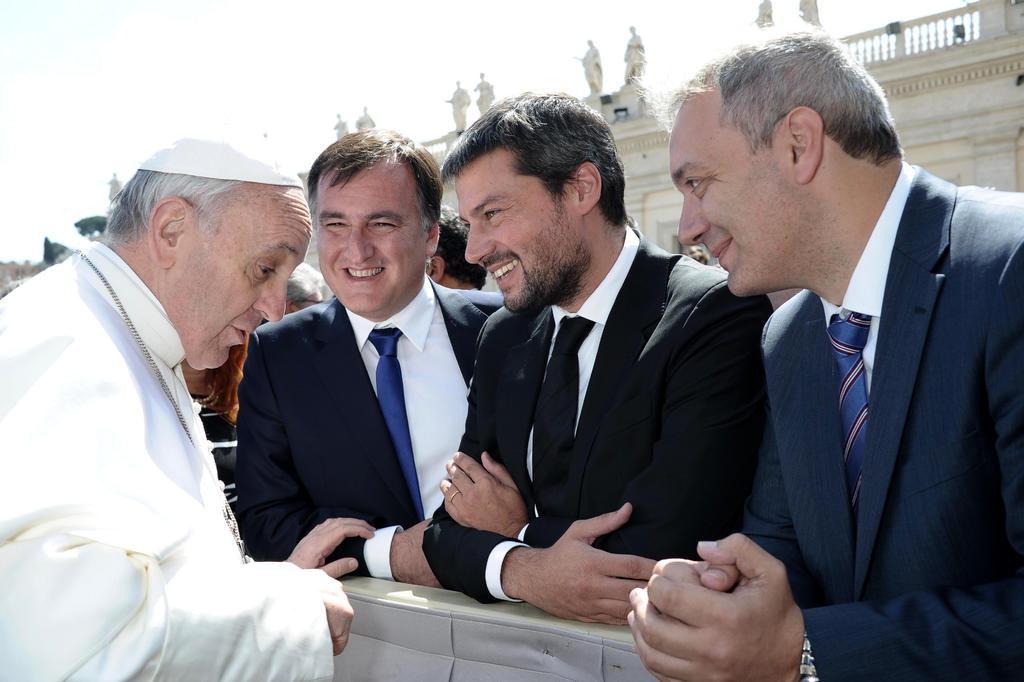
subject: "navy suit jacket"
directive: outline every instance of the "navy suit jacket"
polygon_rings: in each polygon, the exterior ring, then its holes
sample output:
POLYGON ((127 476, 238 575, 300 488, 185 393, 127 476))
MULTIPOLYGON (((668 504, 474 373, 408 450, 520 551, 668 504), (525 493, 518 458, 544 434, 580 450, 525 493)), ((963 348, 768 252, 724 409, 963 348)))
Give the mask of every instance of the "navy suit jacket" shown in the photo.
MULTIPOLYGON (((764 386, 757 340, 772 308, 765 297, 739 299, 728 291, 725 272, 665 252, 643 239, 607 320, 578 422, 567 475, 555 494, 539 497, 527 472, 527 450, 536 403, 546 367, 554 328, 551 310, 513 313, 505 309, 493 314, 481 333, 465 431, 460 450, 478 459, 484 450, 507 467, 526 503, 530 523, 524 540, 535 548, 554 544, 574 521, 613 511, 629 500, 635 508, 626 526, 595 541, 594 546, 609 552, 633 554, 658 559, 676 556, 696 557, 696 541, 729 533, 739 527, 744 501, 749 493, 762 431, 764 386)), ((485 567, 492 549, 507 537, 458 525, 440 506, 423 538, 424 553, 440 583, 482 601, 494 601, 486 585, 485 567)))
POLYGON ((753 491, 745 515, 745 532, 786 564, 795 598, 802 609, 819 673, 823 680, 925 679, 929 680, 1018 679, 1024 672, 1024 225, 1024 196, 954 186, 918 170, 899 226, 886 283, 871 384, 859 517, 852 522, 843 470, 836 376, 820 299, 806 290, 780 309, 765 326, 763 348, 769 399, 769 417, 753 491))
MULTIPOLYGON (((362 518, 375 527, 412 526, 419 522, 393 446, 344 307, 335 299, 259 327, 251 336, 239 397, 237 480, 239 524, 251 555, 258 560, 284 560, 313 526, 332 517, 362 518)), ((434 286, 451 343, 467 387, 472 376, 477 334, 487 316, 461 295, 444 287, 434 286)), ((363 559, 363 539, 346 540, 329 558, 356 557, 360 563, 358 574, 367 575, 363 559)))

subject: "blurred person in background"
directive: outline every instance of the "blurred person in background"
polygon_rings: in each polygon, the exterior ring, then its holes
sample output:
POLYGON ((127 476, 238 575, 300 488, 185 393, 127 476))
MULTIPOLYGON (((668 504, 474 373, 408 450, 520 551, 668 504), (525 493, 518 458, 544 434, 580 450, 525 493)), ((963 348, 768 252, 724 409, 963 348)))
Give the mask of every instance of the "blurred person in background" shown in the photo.
POLYGON ((324 279, 320 272, 306 262, 299 264, 288 279, 286 294, 287 300, 286 313, 293 313, 324 301, 324 290, 326 286, 324 279))
POLYGON ((226 499, 233 509, 238 497, 235 488, 235 471, 237 438, 238 388, 242 378, 242 368, 245 360, 247 345, 243 343, 230 348, 227 361, 218 368, 197 370, 186 362, 182 363, 182 370, 190 395, 200 406, 200 416, 226 499))
POLYGON ((439 224, 439 240, 436 252, 427 262, 427 275, 437 284, 456 290, 475 305, 488 314, 503 306, 504 301, 501 293, 496 291, 480 291, 486 283, 487 271, 480 265, 468 262, 465 257, 468 234, 468 227, 459 217, 457 211, 443 204, 439 224))
POLYGON ((480 265, 466 262, 465 255, 468 233, 468 228, 460 218, 455 210, 442 204, 439 224, 439 238, 436 253, 428 260, 427 273, 434 282, 452 289, 482 289, 486 282, 487 271, 480 265))

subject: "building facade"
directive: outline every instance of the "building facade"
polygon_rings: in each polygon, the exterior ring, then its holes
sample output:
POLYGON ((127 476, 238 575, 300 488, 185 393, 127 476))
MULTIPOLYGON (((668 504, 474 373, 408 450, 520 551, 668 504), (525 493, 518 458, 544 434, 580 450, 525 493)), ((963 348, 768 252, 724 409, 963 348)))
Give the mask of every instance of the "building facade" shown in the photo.
MULTIPOLYGON (((887 26, 843 38, 856 58, 865 65, 885 90, 908 161, 957 184, 988 186, 1010 191, 1024 190, 1024 0, 978 0, 961 8, 887 26)), ((683 199, 670 182, 668 172, 668 132, 648 110, 632 84, 626 84, 616 92, 590 96, 585 101, 603 114, 611 126, 626 170, 626 209, 647 238, 669 251, 679 251, 676 232, 683 199)), ((440 164, 458 135, 452 132, 424 143, 440 164)), ((458 206, 454 191, 449 185, 445 191, 444 203, 458 206)), ((317 266, 315 243, 306 259, 317 266)))

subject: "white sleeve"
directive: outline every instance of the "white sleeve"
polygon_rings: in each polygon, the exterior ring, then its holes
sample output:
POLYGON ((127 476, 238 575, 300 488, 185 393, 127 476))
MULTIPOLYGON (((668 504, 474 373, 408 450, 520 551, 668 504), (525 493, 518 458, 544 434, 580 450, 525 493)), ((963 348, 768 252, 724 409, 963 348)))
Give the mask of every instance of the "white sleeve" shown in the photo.
POLYGON ((391 546, 395 532, 402 530, 402 526, 397 525, 375 530, 374 536, 364 542, 364 562, 371 577, 389 580, 394 580, 390 564, 390 554, 391 546))
POLYGON ((187 562, 169 579, 157 558, 63 532, 0 544, 0 579, 5 595, 0 601, 0 653, 5 678, 29 681, 53 679, 111 679, 330 680, 333 676, 333 658, 324 605, 309 575, 291 564, 259 563, 211 571, 208 562, 187 562))
POLYGON ((488 558, 485 570, 485 579, 488 590, 495 599, 507 601, 522 601, 508 597, 502 589, 501 580, 501 573, 504 561, 508 553, 513 549, 520 546, 524 547, 529 546, 524 543, 512 541, 505 541, 494 547, 488 558))

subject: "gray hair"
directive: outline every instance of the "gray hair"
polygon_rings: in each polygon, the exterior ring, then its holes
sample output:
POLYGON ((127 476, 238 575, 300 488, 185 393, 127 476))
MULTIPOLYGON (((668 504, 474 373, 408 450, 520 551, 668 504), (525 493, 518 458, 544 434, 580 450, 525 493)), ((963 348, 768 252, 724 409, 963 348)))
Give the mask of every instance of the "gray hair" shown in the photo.
POLYGON ((150 217, 157 204, 168 197, 179 197, 190 203, 195 209, 200 218, 200 225, 211 232, 215 226, 213 218, 220 203, 231 190, 242 183, 238 181, 214 179, 144 170, 138 170, 112 201, 103 241, 110 245, 121 245, 135 242, 148 230, 150 217))
POLYGON ((823 118, 825 134, 841 146, 845 153, 857 159, 870 158, 877 164, 903 157, 899 139, 884 93, 879 85, 853 57, 842 43, 822 32, 789 33, 757 43, 741 45, 703 67, 688 83, 671 94, 664 111, 670 125, 681 107, 694 96, 717 89, 722 97, 721 119, 742 131, 754 153, 770 146, 777 124, 796 107, 809 107, 823 118))
POLYGON ((320 272, 307 263, 300 263, 288 279, 286 295, 288 301, 292 303, 297 304, 310 301, 315 292, 322 293, 325 285, 324 279, 320 272))

